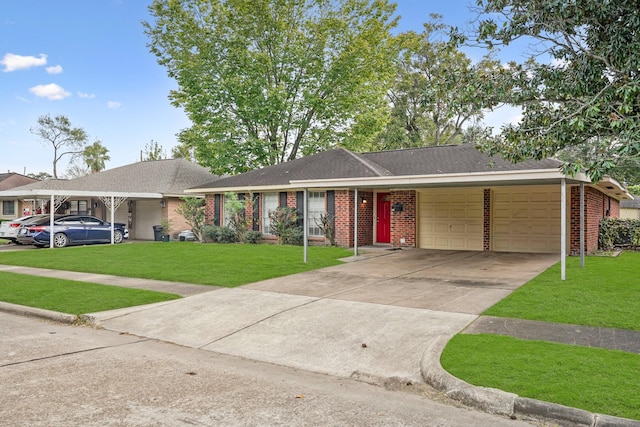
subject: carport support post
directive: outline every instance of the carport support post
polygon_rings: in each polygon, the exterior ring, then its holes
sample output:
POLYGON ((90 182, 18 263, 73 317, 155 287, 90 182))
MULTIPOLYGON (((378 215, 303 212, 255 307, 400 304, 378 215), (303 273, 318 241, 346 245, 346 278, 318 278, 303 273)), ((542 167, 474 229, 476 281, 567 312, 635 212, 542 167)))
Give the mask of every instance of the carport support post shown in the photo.
POLYGON ((585 250, 584 246, 585 224, 585 220, 584 215, 585 217, 584 206, 584 184, 582 181, 580 184, 580 240, 580 264, 581 268, 584 268, 585 262, 585 250))
POLYGON ((110 205, 110 220, 111 240, 111 244, 114 244, 114 196, 112 195, 110 199, 111 204, 110 205))
POLYGON ((354 193, 354 256, 358 256, 358 188, 355 188, 354 193))
POLYGON ((307 224, 308 218, 308 189, 304 187, 303 194, 303 236, 304 244, 303 242, 304 250, 304 263, 308 263, 308 228, 307 224))
POLYGON ((54 223, 55 199, 53 194, 51 194, 50 199, 50 248, 54 248, 54 235, 53 231, 54 223))
POLYGON ((566 203, 567 199, 566 192, 566 179, 562 177, 561 184, 561 279, 562 281, 566 280, 566 231, 567 227, 566 220, 566 212, 567 214, 566 203))

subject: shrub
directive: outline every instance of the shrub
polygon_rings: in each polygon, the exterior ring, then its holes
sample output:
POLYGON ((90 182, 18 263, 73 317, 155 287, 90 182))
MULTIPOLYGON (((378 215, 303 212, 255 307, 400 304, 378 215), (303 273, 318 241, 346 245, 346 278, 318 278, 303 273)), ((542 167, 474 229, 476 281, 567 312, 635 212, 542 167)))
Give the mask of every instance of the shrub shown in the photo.
POLYGON ((336 246, 335 238, 335 234, 334 223, 335 216, 327 213, 320 215, 319 219, 315 220, 316 225, 318 226, 322 233, 325 238, 325 241, 329 243, 330 246, 336 246))
POLYGON ((251 230, 245 232, 242 238, 242 242, 247 243, 255 244, 262 239, 262 233, 258 231, 251 231, 251 230))
MULTIPOLYGON (((280 244, 294 244, 287 242, 293 239, 294 230, 298 228, 297 223, 297 209, 290 207, 279 207, 268 213, 270 221, 270 230, 271 234, 278 236, 280 244)), ((303 240, 302 236, 299 240, 303 240)))
POLYGON ((599 234, 599 248, 603 250, 611 250, 617 247, 640 246, 640 220, 634 219, 605 218, 600 221, 599 234))
POLYGON ((303 228, 297 226, 286 230, 283 236, 281 236, 281 244, 290 245, 295 245, 302 246, 304 243, 304 235, 303 228))
POLYGON ((203 228, 203 233, 206 238, 208 242, 227 243, 234 243, 238 242, 236 231, 227 226, 220 226, 208 225, 203 228))

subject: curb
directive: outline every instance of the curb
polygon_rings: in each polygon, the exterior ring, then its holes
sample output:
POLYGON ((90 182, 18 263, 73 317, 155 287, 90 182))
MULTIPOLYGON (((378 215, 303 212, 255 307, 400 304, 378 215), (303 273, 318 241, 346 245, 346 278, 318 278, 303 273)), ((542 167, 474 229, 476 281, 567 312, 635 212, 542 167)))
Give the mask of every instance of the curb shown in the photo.
POLYGON ((453 376, 442 368, 440 364, 440 356, 451 336, 437 336, 424 352, 420 362, 421 374, 426 383, 438 390, 444 392, 446 396, 474 408, 493 414, 508 416, 514 418, 531 418, 544 421, 558 423, 563 426, 608 427, 640 427, 640 421, 593 413, 583 410, 552 403, 521 397, 516 394, 492 388, 474 386, 453 376))
POLYGON ((80 324, 93 325, 94 319, 90 316, 82 315, 78 316, 49 310, 26 306, 4 302, 0 301, 0 311, 12 314, 28 317, 34 317, 59 323, 70 324, 80 324))

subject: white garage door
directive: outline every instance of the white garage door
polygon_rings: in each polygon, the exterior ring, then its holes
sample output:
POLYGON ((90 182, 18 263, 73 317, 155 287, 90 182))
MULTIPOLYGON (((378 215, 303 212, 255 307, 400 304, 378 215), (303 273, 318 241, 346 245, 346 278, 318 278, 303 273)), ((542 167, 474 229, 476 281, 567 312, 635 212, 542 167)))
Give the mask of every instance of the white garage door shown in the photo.
POLYGON ((137 200, 135 203, 136 208, 134 227, 135 239, 146 240, 154 240, 154 236, 153 225, 159 225, 162 218, 162 209, 160 205, 160 200, 156 199, 152 199, 150 200, 137 200))
POLYGON ((492 251, 555 253, 560 253, 561 210, 560 201, 560 190, 558 186, 522 186, 520 187, 497 187, 492 190, 492 251))
POLYGON ((436 189, 422 190, 418 192, 419 214, 419 247, 433 249, 476 250, 483 250, 483 189, 448 188, 450 189, 436 189))

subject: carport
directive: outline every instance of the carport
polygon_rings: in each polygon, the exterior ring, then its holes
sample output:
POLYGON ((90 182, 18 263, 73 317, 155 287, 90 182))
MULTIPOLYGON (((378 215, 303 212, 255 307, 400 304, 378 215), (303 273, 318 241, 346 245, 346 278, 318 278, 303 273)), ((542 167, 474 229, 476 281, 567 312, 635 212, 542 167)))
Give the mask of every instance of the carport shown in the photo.
MULTIPOLYGON (((4 191, 0 192, 0 197, 11 198, 18 198, 28 200, 40 200, 49 202, 50 225, 54 223, 55 212, 69 199, 75 197, 83 197, 98 198, 105 206, 109 210, 110 216, 109 221, 111 225, 111 244, 114 244, 114 232, 115 212, 126 199, 162 199, 163 195, 159 193, 125 192, 114 192, 86 191, 66 189, 53 189, 33 188, 31 189, 17 189, 4 191)), ((53 248, 53 241, 54 233, 50 233, 50 248, 53 248)))

